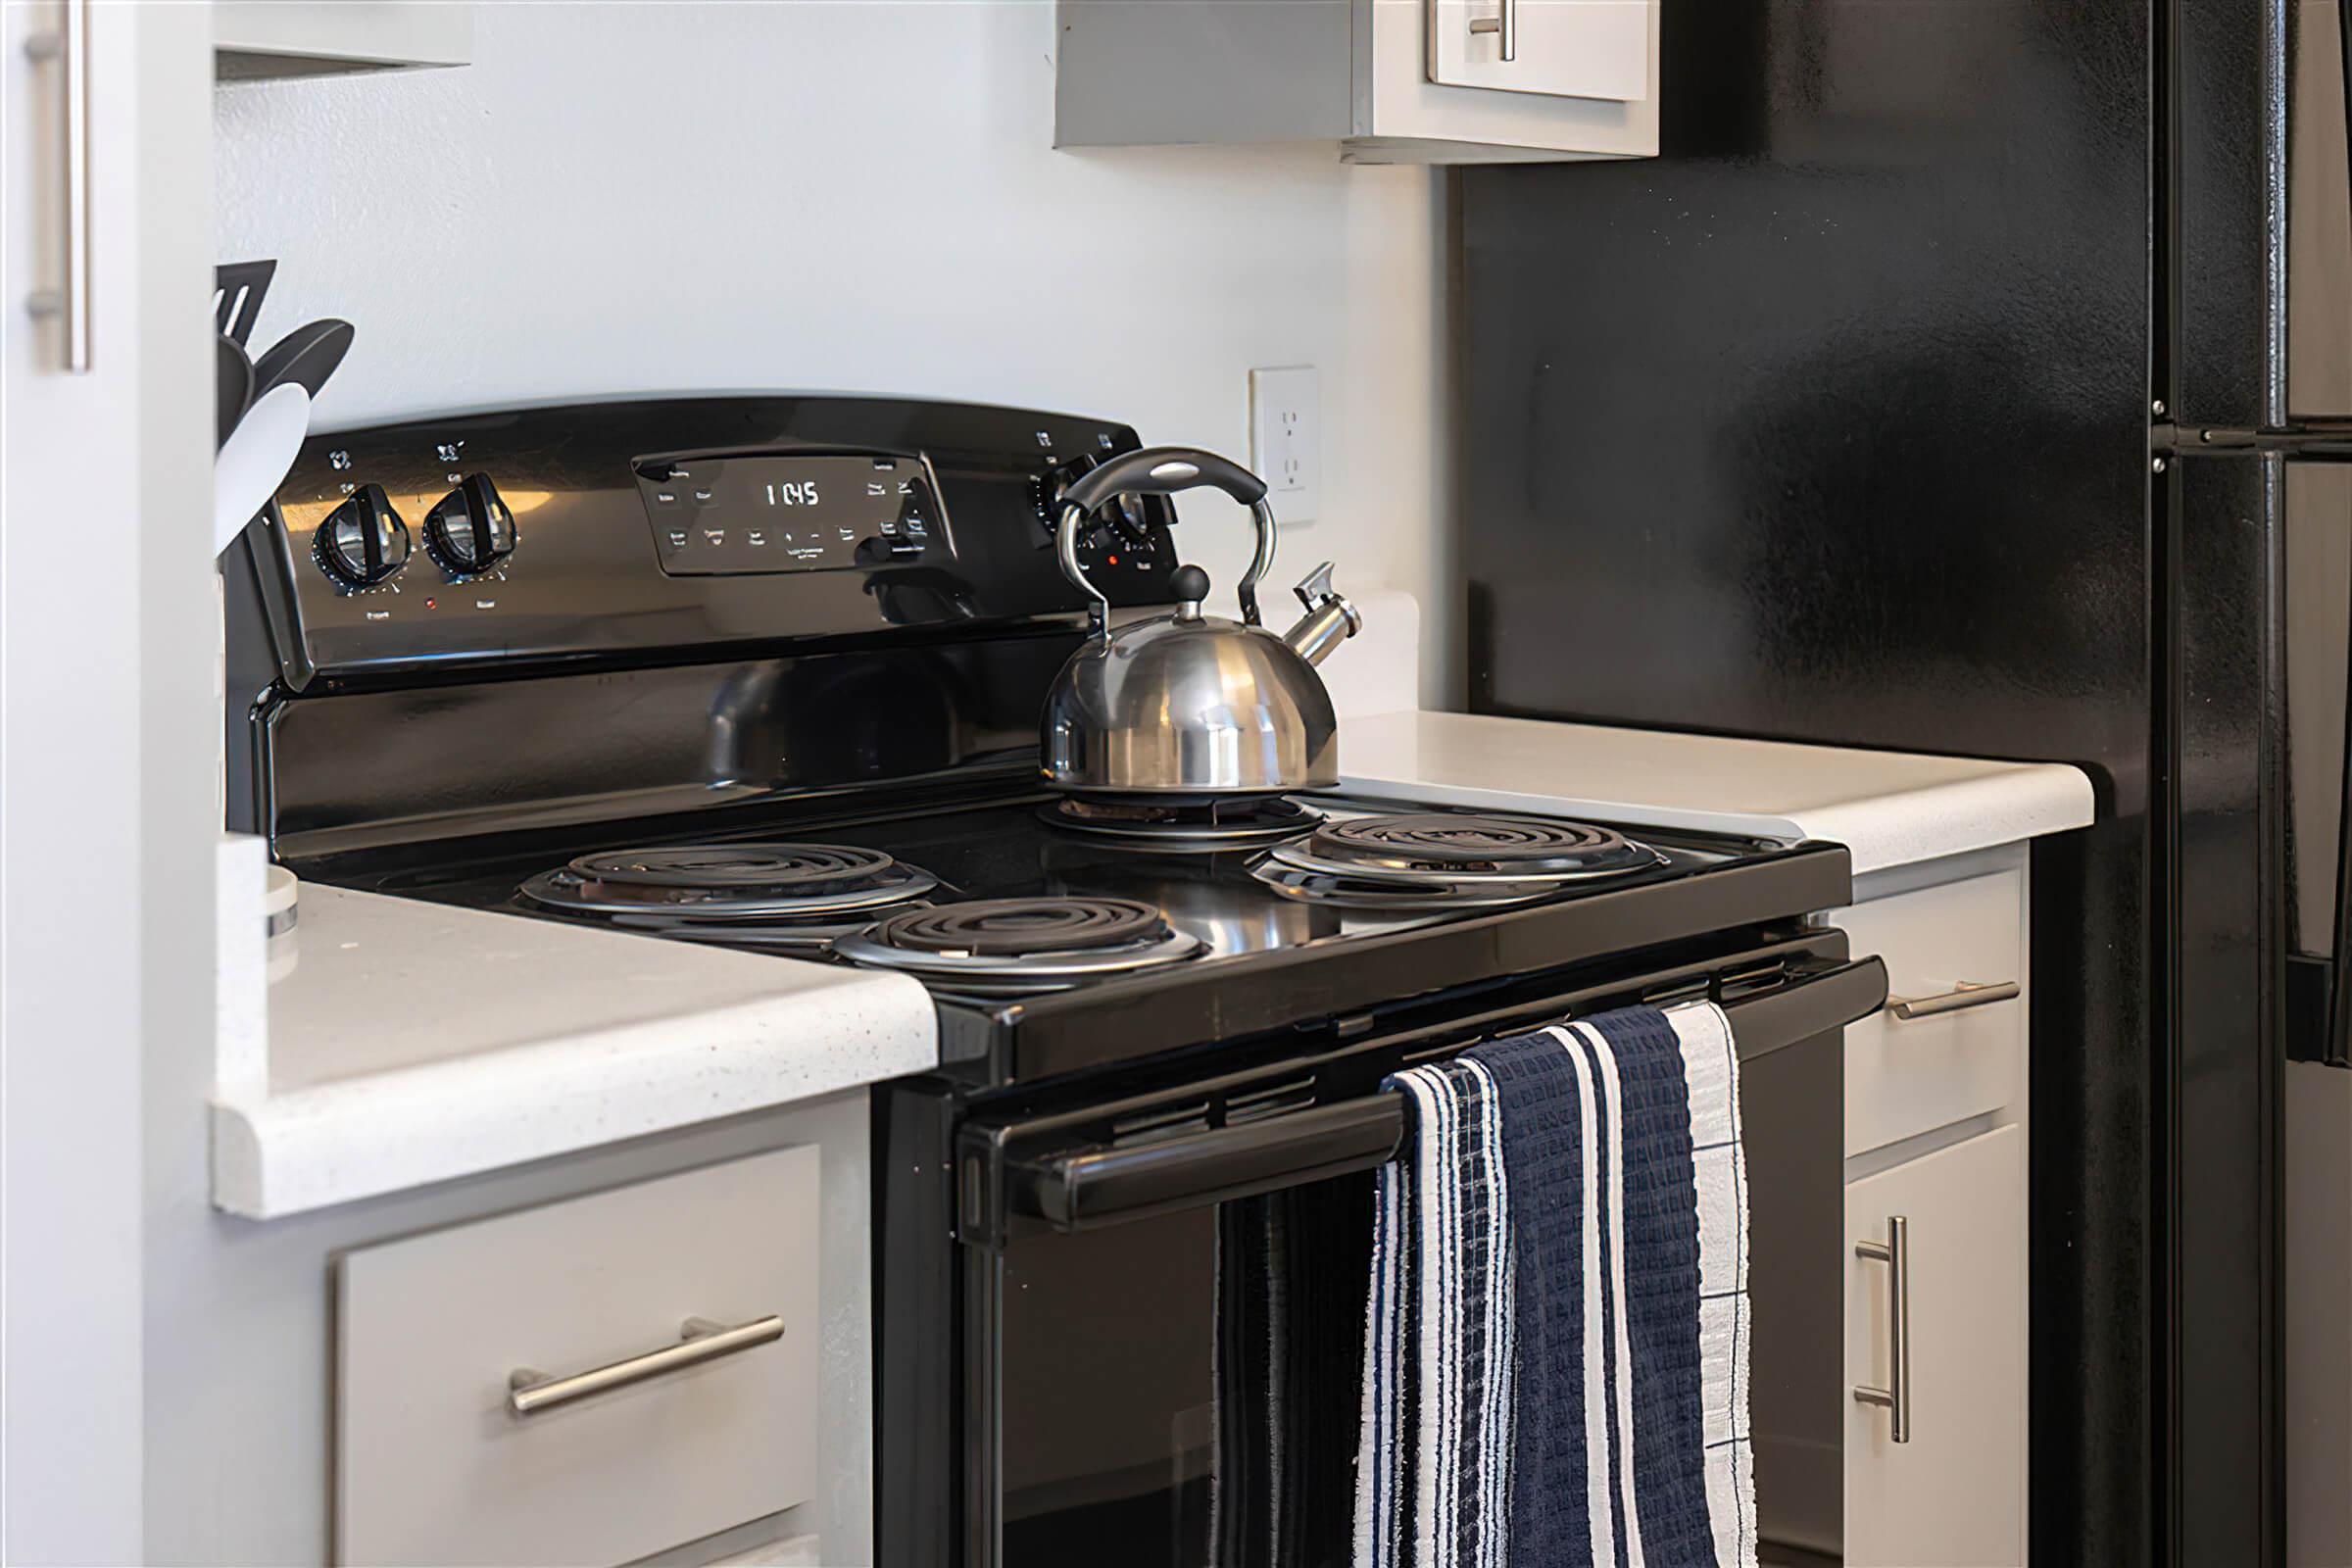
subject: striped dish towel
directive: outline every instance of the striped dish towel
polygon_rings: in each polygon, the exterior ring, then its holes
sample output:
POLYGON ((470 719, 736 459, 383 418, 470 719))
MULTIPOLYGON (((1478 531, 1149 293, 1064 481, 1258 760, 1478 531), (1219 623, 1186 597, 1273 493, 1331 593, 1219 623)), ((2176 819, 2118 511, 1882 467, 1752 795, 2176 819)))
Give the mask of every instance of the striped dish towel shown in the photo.
POLYGON ((1405 1152, 1379 1176, 1358 1455, 1354 1559, 1359 1568, 1631 1568, 1638 1563, 1753 1565, 1757 1544, 1747 1414, 1746 1216, 1736 1057, 1729 1022, 1712 1003, 1668 1009, 1629 1008, 1490 1044, 1391 1077, 1408 1103, 1405 1152))

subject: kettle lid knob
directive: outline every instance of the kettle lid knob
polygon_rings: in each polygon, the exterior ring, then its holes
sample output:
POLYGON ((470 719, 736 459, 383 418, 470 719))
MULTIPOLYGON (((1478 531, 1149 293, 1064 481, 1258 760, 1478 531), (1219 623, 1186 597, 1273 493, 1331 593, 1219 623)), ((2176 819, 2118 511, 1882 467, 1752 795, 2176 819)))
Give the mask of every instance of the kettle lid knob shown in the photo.
POLYGON ((1200 604, 1208 595, 1211 585, 1208 575, 1200 566, 1187 564, 1177 568, 1170 576, 1170 588, 1178 603, 1177 619, 1196 620, 1200 618, 1200 604))

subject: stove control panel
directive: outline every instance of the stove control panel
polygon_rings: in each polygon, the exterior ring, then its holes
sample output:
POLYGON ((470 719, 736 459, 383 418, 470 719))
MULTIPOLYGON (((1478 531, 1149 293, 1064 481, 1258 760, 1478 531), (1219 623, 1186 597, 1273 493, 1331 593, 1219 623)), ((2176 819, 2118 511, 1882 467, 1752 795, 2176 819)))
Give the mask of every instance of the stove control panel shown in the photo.
MULTIPOLYGON (((270 508, 224 560, 235 680, 306 692, 318 677, 445 681, 465 666, 550 667, 608 658, 631 665, 772 654, 818 640, 879 638, 912 647, 969 638, 973 628, 1077 632, 1087 601, 1060 572, 1050 518, 1064 486, 1097 464, 1142 446, 1133 428, 1110 421, 1009 408, 867 397, 785 394, 572 403, 453 415, 311 436, 270 508)), ((1083 524, 1079 549, 1091 578, 1120 607, 1163 606, 1178 558, 1168 497, 1115 499, 1083 524)))
POLYGON ((803 572, 925 563, 953 550, 936 482, 919 454, 692 454, 642 460, 634 467, 662 571, 675 575, 803 572))

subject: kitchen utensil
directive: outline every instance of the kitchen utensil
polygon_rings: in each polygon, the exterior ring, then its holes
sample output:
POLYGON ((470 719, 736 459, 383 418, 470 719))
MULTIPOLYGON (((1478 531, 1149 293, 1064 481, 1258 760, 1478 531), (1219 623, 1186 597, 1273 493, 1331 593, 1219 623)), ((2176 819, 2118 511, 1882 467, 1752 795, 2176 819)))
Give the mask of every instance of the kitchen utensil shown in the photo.
POLYGON ((1098 466, 1070 484, 1062 494, 1056 541, 1061 569, 1091 600, 1093 636, 1064 665, 1047 699, 1043 726, 1044 775, 1055 789, 1122 795, 1243 795, 1337 785, 1337 716, 1315 665, 1361 626, 1360 613, 1330 586, 1331 564, 1320 564, 1296 590, 1308 613, 1282 636, 1262 628, 1255 588, 1275 558, 1277 526, 1263 480, 1229 460, 1194 448, 1145 448, 1098 466), (1090 514, 1121 495, 1166 495, 1200 486, 1214 487, 1252 509, 1256 531, 1255 555, 1238 589, 1242 623, 1202 613, 1210 580, 1198 566, 1180 566, 1169 579, 1179 604, 1173 612, 1110 630, 1107 599, 1089 579, 1080 559, 1081 534, 1090 514))
POLYGON ((215 553, 224 549, 269 502, 291 466, 308 429, 311 397, 301 385, 289 382, 271 389, 257 398, 221 447, 216 459, 215 553))
POLYGON ((277 265, 274 259, 222 265, 216 268, 215 309, 217 329, 241 347, 248 346, 253 325, 277 265))
POLYGON ((227 335, 218 336, 216 395, 217 449, 225 442, 251 402, 255 386, 255 368, 242 347, 227 335))
POLYGON ((314 400, 349 350, 355 332, 349 322, 329 318, 299 327, 267 350, 255 363, 257 396, 284 383, 300 384, 314 400))

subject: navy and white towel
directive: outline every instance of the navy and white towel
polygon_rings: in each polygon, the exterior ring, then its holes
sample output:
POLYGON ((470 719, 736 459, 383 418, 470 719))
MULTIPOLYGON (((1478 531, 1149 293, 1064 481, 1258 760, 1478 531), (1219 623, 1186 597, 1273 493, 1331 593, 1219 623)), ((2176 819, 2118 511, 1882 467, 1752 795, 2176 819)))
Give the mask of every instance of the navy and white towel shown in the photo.
POLYGON ((1733 1034, 1720 1008, 1704 1003, 1669 1009, 1630 1008, 1489 1044, 1389 1079, 1407 1099, 1406 1152, 1379 1174, 1358 1460, 1354 1557, 1358 1568, 1616 1568, 1753 1565, 1757 1544, 1747 1411, 1747 1224, 1733 1034))

